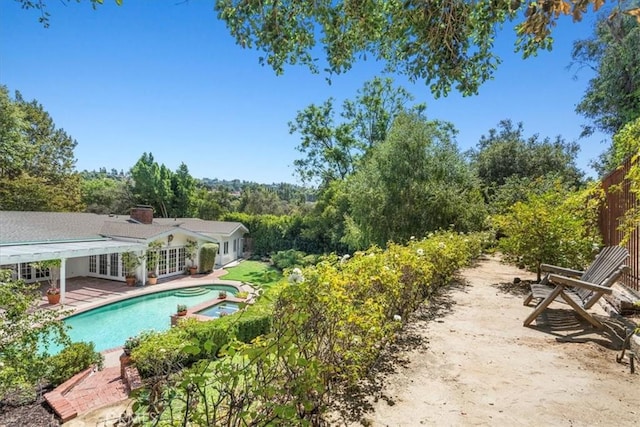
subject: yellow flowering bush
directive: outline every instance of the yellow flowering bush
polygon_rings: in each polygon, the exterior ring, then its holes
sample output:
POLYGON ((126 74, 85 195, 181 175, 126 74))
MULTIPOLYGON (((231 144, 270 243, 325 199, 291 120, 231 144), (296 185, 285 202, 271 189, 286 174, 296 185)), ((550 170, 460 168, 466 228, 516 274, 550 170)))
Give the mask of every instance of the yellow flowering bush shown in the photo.
MULTIPOLYGON (((271 331, 247 343, 232 341, 222 348, 215 360, 204 358, 165 385, 155 399, 140 400, 136 408, 146 405, 156 410, 159 402, 168 409, 158 415, 162 423, 170 424, 174 421, 188 419, 204 425, 232 424, 236 420, 248 425, 316 425, 321 422, 324 410, 333 393, 350 388, 366 375, 387 343, 393 340, 398 330, 416 308, 438 287, 448 283, 456 271, 480 253, 485 236, 477 234, 467 235, 442 231, 420 240, 413 239, 408 245, 389 244, 386 250, 376 247, 348 256, 328 256, 316 265, 289 271, 289 277, 278 285, 279 293, 274 297, 271 331)), ((205 340, 199 346, 192 344, 187 349, 190 356, 207 354, 213 343, 205 340)))

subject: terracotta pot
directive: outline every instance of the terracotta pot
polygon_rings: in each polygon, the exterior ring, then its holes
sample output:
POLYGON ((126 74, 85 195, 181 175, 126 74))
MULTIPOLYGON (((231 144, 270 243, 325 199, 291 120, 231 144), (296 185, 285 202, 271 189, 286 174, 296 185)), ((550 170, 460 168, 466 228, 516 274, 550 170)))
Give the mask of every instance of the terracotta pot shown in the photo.
POLYGON ((193 267, 189 267, 189 271, 190 275, 195 275, 197 272, 197 266, 191 266, 193 267))
POLYGON ((136 284, 137 280, 137 278, 135 277, 126 277, 126 282, 128 286, 134 286, 136 284))
POLYGON ((150 285, 154 285, 157 284, 158 277, 148 277, 147 283, 150 285))
POLYGON ((60 301, 61 296, 58 292, 58 294, 47 294, 47 297, 49 304, 54 305, 59 303, 60 301))
POLYGON ((179 316, 184 316, 188 313, 187 312, 186 310, 182 311, 178 311, 177 314, 179 316))

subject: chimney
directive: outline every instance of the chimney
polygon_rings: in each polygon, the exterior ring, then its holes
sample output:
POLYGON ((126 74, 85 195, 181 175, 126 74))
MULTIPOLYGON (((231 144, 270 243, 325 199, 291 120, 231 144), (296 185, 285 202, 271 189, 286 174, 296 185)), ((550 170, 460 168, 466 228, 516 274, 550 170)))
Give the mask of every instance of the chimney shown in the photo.
POLYGON ((153 207, 146 205, 138 205, 131 209, 130 215, 131 219, 135 220, 142 224, 152 224, 153 220, 153 207))

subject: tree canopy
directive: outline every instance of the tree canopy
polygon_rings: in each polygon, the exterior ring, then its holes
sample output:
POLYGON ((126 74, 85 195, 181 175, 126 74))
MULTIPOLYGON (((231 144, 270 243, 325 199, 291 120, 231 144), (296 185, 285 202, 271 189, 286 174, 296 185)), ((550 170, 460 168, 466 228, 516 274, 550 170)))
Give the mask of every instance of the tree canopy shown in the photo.
MULTIPOLYGON (((480 0, 472 2, 461 0, 378 0, 356 1, 310 0, 251 1, 241 0, 215 0, 215 10, 221 20, 225 21, 230 32, 240 46, 259 50, 265 54, 259 60, 272 67, 276 73, 282 73, 286 65, 303 64, 316 73, 322 69, 331 73, 341 73, 349 70, 358 59, 370 57, 386 64, 386 68, 405 75, 414 81, 423 80, 436 96, 445 95, 453 88, 466 95, 477 93, 480 85, 492 76, 500 61, 494 50, 494 43, 499 30, 505 22, 516 21, 516 49, 522 51, 525 57, 552 46, 552 29, 561 17, 570 16, 577 22, 591 8, 597 11, 606 0, 480 0), (324 50, 324 59, 319 58, 318 46, 324 50)), ((50 23, 46 0, 17 0, 25 9, 34 8, 41 12, 40 20, 46 26, 50 23)), ((95 8, 105 0, 89 0, 95 8)), ((123 0, 114 0, 119 6, 123 0)))
POLYGON ((484 188, 486 195, 490 198, 498 188, 508 183, 513 184, 515 179, 521 179, 525 181, 532 181, 550 174, 571 186, 579 185, 582 175, 575 163, 579 147, 576 142, 566 142, 559 135, 553 140, 547 137, 542 140, 537 133, 527 138, 524 133, 524 126, 521 122, 516 125, 508 119, 500 122, 496 129, 490 129, 487 135, 482 136, 475 150, 469 152, 470 157, 484 188))
POLYGON ((17 90, 13 100, 6 86, 0 84, 0 209, 10 210, 75 211, 82 209, 80 185, 80 177, 75 171, 74 149, 78 143, 63 130, 56 127, 53 119, 40 103, 35 100, 27 102, 17 90))
POLYGON ((590 81, 582 100, 576 107, 576 111, 593 121, 593 126, 586 126, 584 134, 590 134, 596 129, 612 135, 619 131, 623 126, 640 116, 640 27, 634 18, 628 15, 619 13, 609 16, 601 16, 596 24, 593 37, 575 42, 572 54, 574 66, 591 68, 596 74, 590 81))
POLYGON ((337 179, 344 179, 355 171, 359 162, 371 148, 385 139, 395 117, 403 111, 412 111, 420 114, 426 107, 422 104, 412 106, 408 105, 415 98, 403 87, 394 87, 392 78, 376 78, 365 83, 353 100, 345 100, 338 120, 333 104, 333 99, 329 99, 319 106, 312 104, 297 113, 295 120, 289 123, 290 132, 301 134, 301 142, 297 149, 306 156, 293 162, 302 181, 311 181, 318 179, 324 183, 337 179))
POLYGON ((196 184, 194 178, 189 174, 188 167, 182 162, 177 171, 173 172, 163 164, 158 164, 154 159, 153 154, 145 152, 131 169, 132 186, 131 190, 134 198, 139 203, 151 205, 156 213, 162 217, 190 217, 195 209, 193 197, 196 193, 196 184))
POLYGON ((362 166, 347 182, 347 192, 351 205, 345 240, 352 248, 361 249, 373 244, 384 246, 388 241, 405 242, 412 236, 422 236, 431 231, 452 228, 458 231, 467 231, 482 228, 486 213, 477 182, 454 142, 455 130, 450 123, 435 121, 429 121, 415 114, 402 114, 397 117, 391 130, 385 141, 379 144, 362 166))

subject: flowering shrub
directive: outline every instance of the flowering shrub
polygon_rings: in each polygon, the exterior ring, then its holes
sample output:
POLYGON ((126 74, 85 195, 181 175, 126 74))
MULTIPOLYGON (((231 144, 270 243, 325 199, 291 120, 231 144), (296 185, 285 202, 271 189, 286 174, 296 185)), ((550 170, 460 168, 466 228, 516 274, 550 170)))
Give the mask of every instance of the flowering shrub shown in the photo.
POLYGON ((289 283, 295 284, 304 282, 304 277, 302 273, 301 269, 296 267, 289 273, 288 278, 289 283))
POLYGON ((597 225, 598 200, 594 188, 576 193, 568 193, 559 187, 541 195, 529 193, 527 202, 517 202, 505 214, 493 216, 494 225, 506 236, 499 241, 499 247, 510 259, 537 271, 538 281, 541 277, 540 263, 546 263, 571 268, 582 269, 590 263, 601 242, 597 225))
POLYGON ((151 330, 146 331, 141 331, 138 335, 130 337, 126 339, 123 345, 123 349, 126 354, 130 354, 134 349, 138 348, 143 341, 147 338, 153 335, 155 332, 151 330))
MULTIPOLYGON (((188 418, 206 425, 214 425, 235 420, 248 424, 262 425, 275 420, 284 425, 317 424, 329 399, 329 392, 354 385, 369 371, 385 344, 393 340, 396 332, 411 314, 436 288, 447 284, 459 268, 481 253, 484 236, 441 232, 421 240, 413 240, 407 245, 390 244, 386 250, 374 247, 349 257, 328 256, 314 266, 291 272, 280 293, 276 296, 270 331, 247 344, 230 341, 220 352, 227 356, 213 361, 204 359, 163 388, 158 399, 167 399, 162 405, 171 409, 159 415, 162 422, 188 418)), ((208 354, 213 345, 211 339, 204 334, 197 336, 190 334, 189 344, 184 349, 189 356, 208 354)), ((148 357, 155 357, 161 342, 148 346, 148 357)), ((232 315, 215 322, 231 320, 232 315)))

